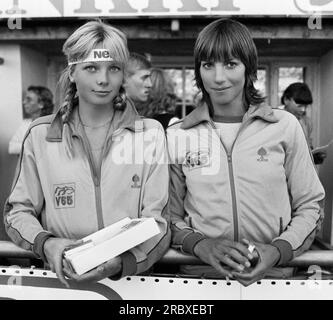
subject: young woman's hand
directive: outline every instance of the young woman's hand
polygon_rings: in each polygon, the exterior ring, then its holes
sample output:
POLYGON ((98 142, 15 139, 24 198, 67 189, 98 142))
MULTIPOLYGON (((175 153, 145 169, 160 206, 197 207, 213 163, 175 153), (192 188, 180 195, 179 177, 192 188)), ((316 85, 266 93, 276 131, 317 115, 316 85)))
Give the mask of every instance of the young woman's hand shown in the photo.
POLYGON ((280 258, 280 254, 278 249, 274 246, 267 244, 256 243, 255 245, 258 253, 259 257, 257 264, 252 268, 247 269, 242 272, 237 272, 233 271, 232 274, 239 282, 245 286, 248 286, 253 283, 262 279, 265 275, 267 271, 276 265, 280 258))
POLYGON ((74 244, 78 241, 68 239, 51 237, 45 241, 43 249, 48 262, 52 271, 56 273, 60 281, 67 287, 69 287, 69 285, 65 278, 63 271, 63 253, 65 248, 74 244))
POLYGON ((63 271, 66 276, 72 280, 79 282, 97 282, 105 278, 116 275, 122 271, 122 259, 118 256, 104 263, 92 270, 84 274, 79 275, 72 271, 66 261, 64 261, 64 267, 63 271))
POLYGON ((220 238, 214 239, 205 239, 201 241, 195 246, 194 251, 195 255, 201 259, 204 262, 212 266, 224 276, 231 278, 233 276, 231 272, 232 270, 242 272, 246 267, 250 267, 250 262, 249 260, 253 258, 252 254, 249 251, 246 246, 240 243, 220 238))

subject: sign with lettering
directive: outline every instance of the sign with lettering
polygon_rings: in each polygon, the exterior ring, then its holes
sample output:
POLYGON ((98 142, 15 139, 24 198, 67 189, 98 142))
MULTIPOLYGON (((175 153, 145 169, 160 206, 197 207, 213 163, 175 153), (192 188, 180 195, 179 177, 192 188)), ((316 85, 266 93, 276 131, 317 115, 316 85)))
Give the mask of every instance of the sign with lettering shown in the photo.
POLYGON ((24 17, 28 18, 63 17, 94 17, 98 16, 111 17, 166 16, 230 16, 234 15, 241 16, 303 16, 316 14, 329 15, 333 15, 333 0, 285 0, 279 1, 255 0, 150 0, 2 0, 0 3, 0 19, 5 18, 24 17))
POLYGON ((71 61, 67 64, 72 65, 80 63, 91 62, 112 61, 114 60, 111 55, 109 50, 105 49, 95 49, 91 51, 87 58, 80 60, 71 61))

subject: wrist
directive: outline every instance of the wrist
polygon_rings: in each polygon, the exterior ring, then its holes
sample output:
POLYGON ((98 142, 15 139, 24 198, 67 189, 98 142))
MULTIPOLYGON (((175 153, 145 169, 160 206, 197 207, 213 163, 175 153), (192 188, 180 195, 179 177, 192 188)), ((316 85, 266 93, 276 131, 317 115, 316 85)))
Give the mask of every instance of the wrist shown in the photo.
POLYGON ((45 255, 44 248, 45 242, 49 239, 54 237, 51 233, 44 231, 40 233, 39 233, 34 240, 33 251, 35 254, 45 262, 47 262, 46 256, 45 255))
POLYGON ((201 240, 197 242, 193 248, 193 255, 198 258, 200 258, 200 254, 202 251, 202 247, 205 243, 207 240, 207 238, 202 238, 201 240))
POLYGON ((116 257, 115 259, 119 258, 119 262, 116 263, 116 266, 111 275, 109 275, 109 278, 112 280, 118 280, 122 277, 123 269, 123 261, 121 257, 116 257))
POLYGON ((270 244, 273 246, 277 248, 280 254, 280 258, 277 264, 278 265, 284 265, 293 258, 293 251, 291 245, 288 241, 281 239, 276 239, 270 244))
POLYGON ((182 250, 184 253, 196 256, 194 249, 198 243, 207 238, 202 234, 198 232, 190 232, 185 238, 183 242, 182 249, 182 250))
POLYGON ((281 254, 278 248, 272 245, 270 245, 272 252, 272 257, 273 265, 271 266, 275 266, 279 263, 281 256, 281 254))
POLYGON ((116 277, 117 275, 122 273, 123 266, 121 257, 116 257, 120 260, 119 261, 116 265, 115 272, 116 277))
POLYGON ((52 246, 55 239, 54 237, 50 237, 46 239, 43 244, 42 250, 45 257, 47 258, 47 254, 51 251, 52 251, 52 246))
POLYGON ((120 259, 117 270, 116 271, 116 275, 121 275, 123 271, 123 260, 122 262, 121 258, 118 259, 120 259))

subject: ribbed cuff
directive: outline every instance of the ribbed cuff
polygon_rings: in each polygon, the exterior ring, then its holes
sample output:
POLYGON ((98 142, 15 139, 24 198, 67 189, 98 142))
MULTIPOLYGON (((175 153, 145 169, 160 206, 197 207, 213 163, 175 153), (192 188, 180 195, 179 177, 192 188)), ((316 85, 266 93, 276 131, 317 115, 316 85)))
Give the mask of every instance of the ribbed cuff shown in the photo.
POLYGON ((287 241, 285 240, 279 239, 272 242, 271 245, 275 246, 279 251, 280 253, 280 258, 276 265, 280 266, 285 264, 292 259, 293 255, 293 253, 291 244, 287 241))
MULTIPOLYGON (((122 271, 123 272, 119 273, 119 279, 125 276, 128 276, 136 274, 137 269, 137 265, 135 256, 130 252, 126 252, 120 255, 122 262, 122 271)), ((112 278, 114 280, 118 280, 116 279, 112 278)))
POLYGON ((34 253, 45 262, 48 263, 47 259, 44 252, 44 244, 50 237, 54 237, 55 236, 50 233, 45 231, 41 231, 36 237, 34 241, 33 250, 34 253))
POLYGON ((197 232, 194 232, 189 234, 185 237, 183 244, 182 249, 184 252, 192 255, 195 256, 194 249, 194 248, 198 242, 207 238, 203 235, 197 232))

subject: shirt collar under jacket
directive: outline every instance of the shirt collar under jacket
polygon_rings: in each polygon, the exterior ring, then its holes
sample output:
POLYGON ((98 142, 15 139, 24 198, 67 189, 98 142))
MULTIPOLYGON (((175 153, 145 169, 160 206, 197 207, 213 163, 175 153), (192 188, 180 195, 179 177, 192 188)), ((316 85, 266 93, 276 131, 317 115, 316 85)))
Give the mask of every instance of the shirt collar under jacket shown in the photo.
MULTIPOLYGON (((132 101, 128 100, 125 108, 123 111, 119 110, 115 110, 115 114, 113 119, 114 127, 114 131, 122 129, 128 129, 134 132, 139 132, 144 130, 144 123, 141 117, 137 112, 132 101)), ((64 124, 63 118, 59 110, 55 115, 52 121, 47 133, 46 140, 50 142, 58 142, 62 141, 62 136, 64 124)), ((74 135, 79 131, 78 129, 79 125, 78 108, 76 107, 73 111, 70 121, 72 125, 74 135)))
MULTIPOLYGON (((182 129, 188 129, 193 127, 203 122, 211 122, 212 120, 210 116, 208 107, 206 103, 197 108, 187 116, 185 117, 181 126, 182 129)), ((255 106, 251 105, 248 110, 245 114, 243 118, 243 122, 244 122, 252 118, 259 118, 272 123, 279 122, 275 115, 271 107, 266 105, 260 106, 255 106)))

